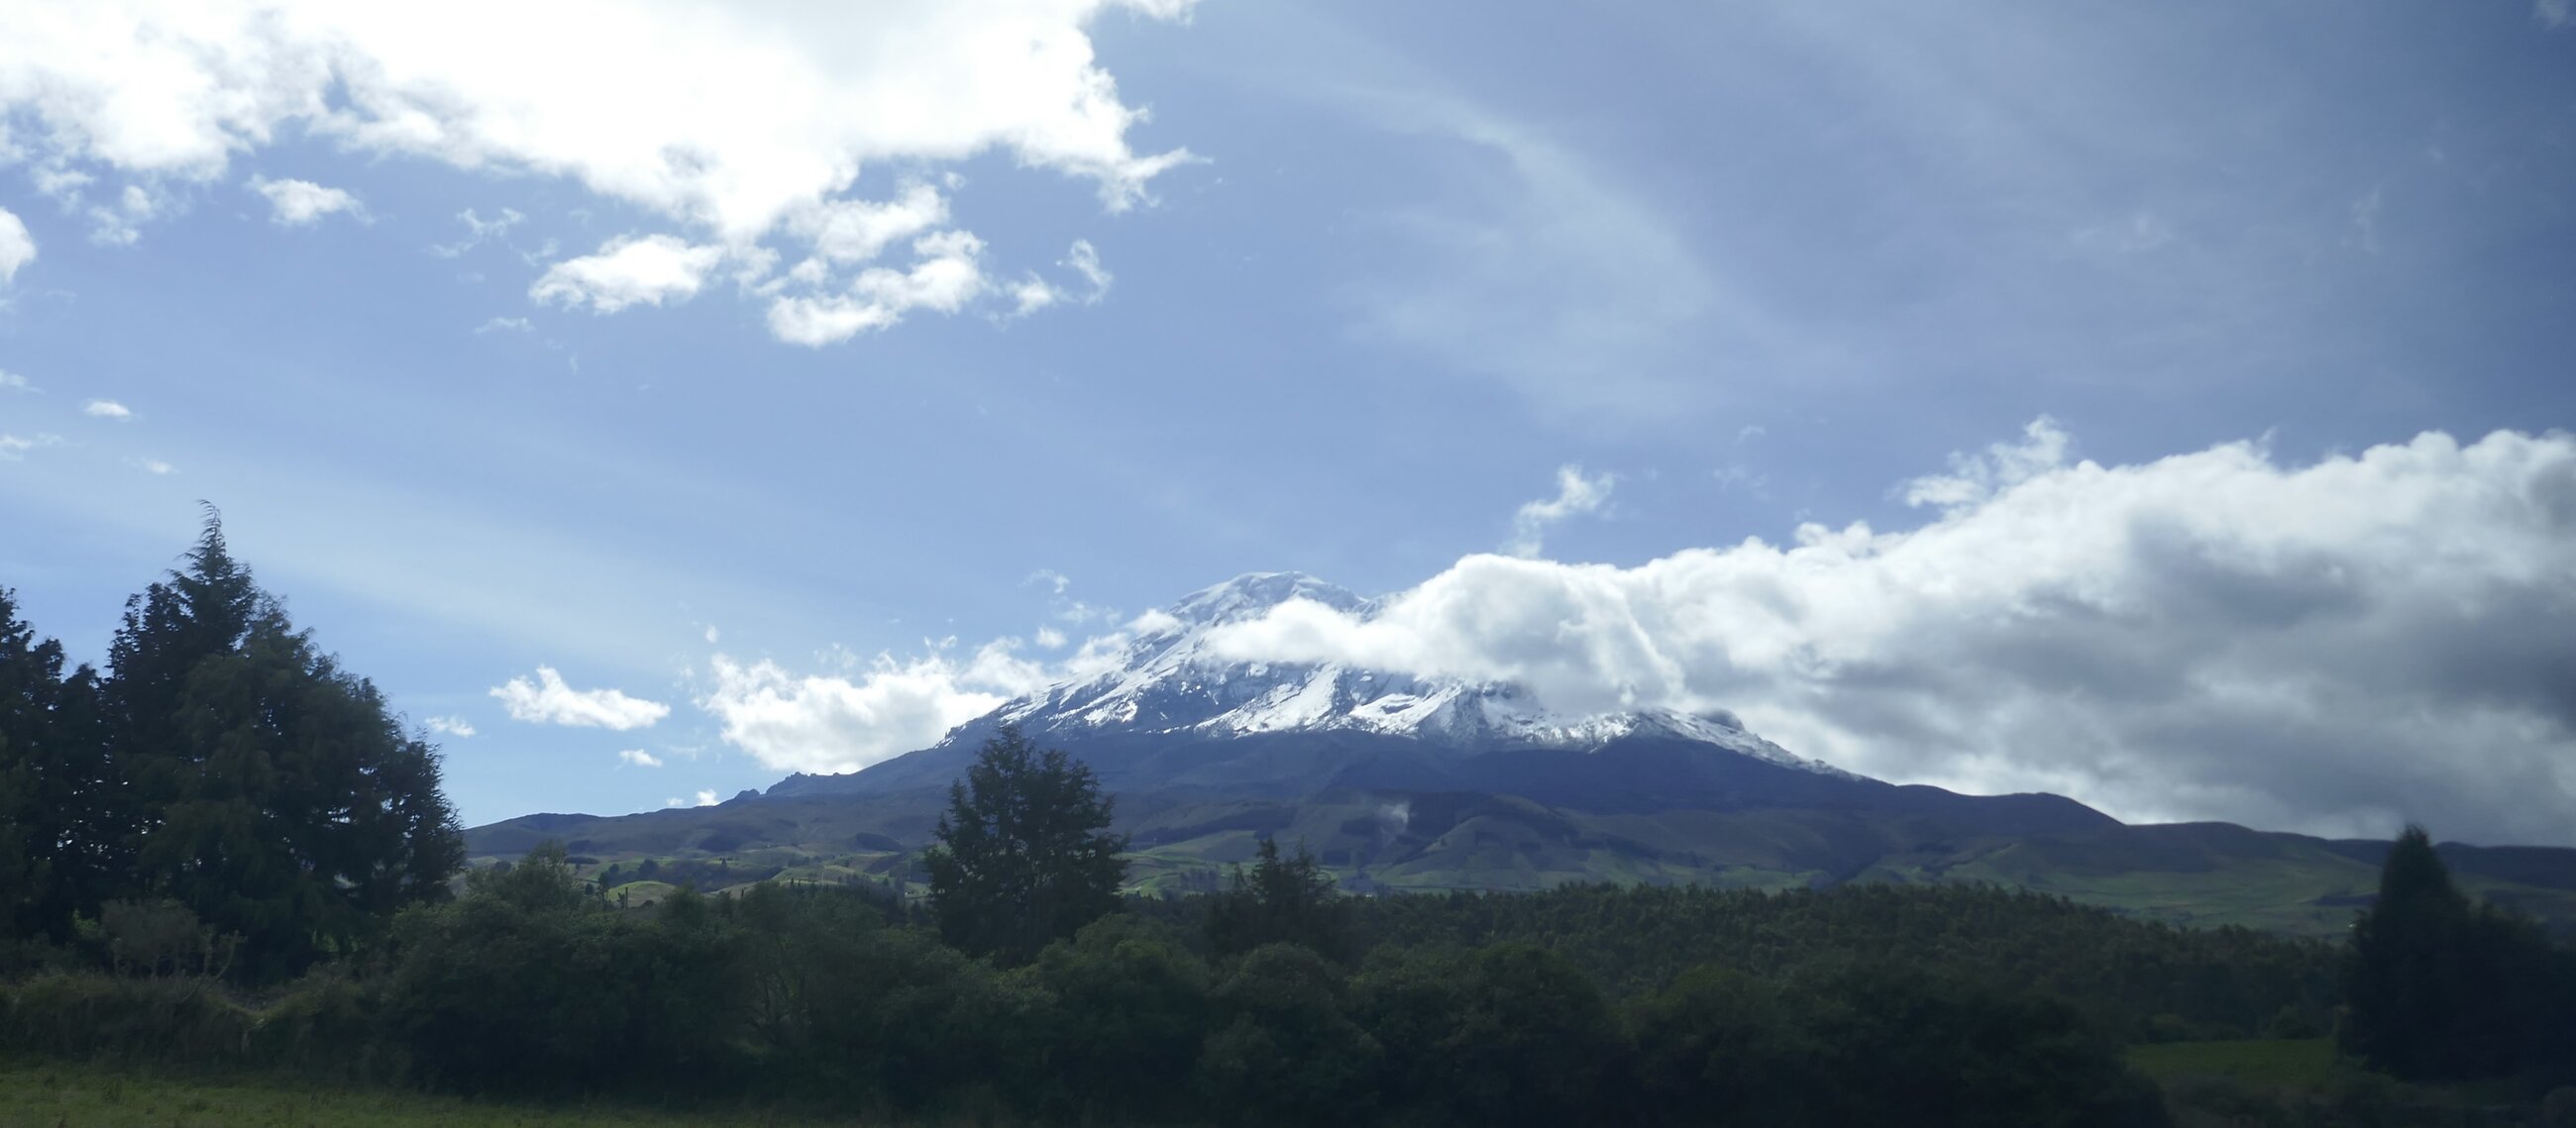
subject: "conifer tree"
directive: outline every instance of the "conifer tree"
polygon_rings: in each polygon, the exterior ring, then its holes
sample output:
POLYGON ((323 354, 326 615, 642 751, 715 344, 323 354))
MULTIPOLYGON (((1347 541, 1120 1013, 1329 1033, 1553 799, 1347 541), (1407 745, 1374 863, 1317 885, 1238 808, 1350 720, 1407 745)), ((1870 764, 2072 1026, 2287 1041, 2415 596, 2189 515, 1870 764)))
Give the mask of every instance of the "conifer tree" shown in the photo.
POLYGON ((255 979, 291 974, 318 959, 353 947, 409 902, 441 898, 464 853, 454 815, 441 792, 434 750, 405 734, 375 687, 320 652, 228 552, 219 520, 212 512, 186 566, 132 599, 111 650, 111 674, 103 686, 110 738, 146 809, 136 849, 137 878, 150 893, 180 900, 218 932, 243 936, 241 969, 255 979))
POLYGON ((2546 937, 2529 921, 2490 906, 2474 905, 2456 888, 2423 828, 2408 826, 2385 861, 2378 900, 2356 922, 2342 972, 2347 1011, 2337 1033, 2342 1050, 2376 1070, 2407 1079, 2450 1080, 2506 1075, 2563 1050, 2562 977, 2546 937))
POLYGON ((130 864, 125 849, 131 838, 128 788, 111 769, 98 722, 96 676, 86 665, 64 674, 64 648, 53 639, 38 640, 30 626, 18 619, 14 593, 0 588, 0 927, 6 935, 68 940, 76 915, 96 915, 102 902, 118 894, 130 864))
POLYGON ((1041 750, 1015 726, 1006 726, 983 746, 965 778, 952 784, 950 805, 937 826, 938 843, 925 852, 935 916, 946 942, 970 954, 989 955, 1008 966, 1026 963, 1049 943, 1116 909, 1126 838, 1109 833, 1111 802, 1100 793, 1095 773, 1060 749, 1041 750))

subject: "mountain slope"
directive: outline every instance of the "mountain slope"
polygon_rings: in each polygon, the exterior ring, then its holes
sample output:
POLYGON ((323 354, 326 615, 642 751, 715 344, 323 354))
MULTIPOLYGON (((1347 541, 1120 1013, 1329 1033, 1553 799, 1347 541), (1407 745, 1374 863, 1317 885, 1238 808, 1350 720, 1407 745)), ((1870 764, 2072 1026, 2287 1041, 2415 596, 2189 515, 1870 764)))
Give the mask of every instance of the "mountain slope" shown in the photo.
MULTIPOLYGON (((1297 573, 1260 573, 1202 590, 1141 621, 1121 651, 964 725, 931 746, 844 776, 796 776, 718 806, 616 817, 536 814, 468 832, 478 857, 509 857, 554 837, 594 867, 656 858, 707 884, 770 879, 908 881, 912 852, 927 843, 949 786, 1004 723, 1088 763, 1116 799, 1118 829, 1132 835, 1131 882, 1144 889, 1212 889, 1266 837, 1302 842, 1352 890, 1534 889, 1575 880, 1793 888, 1853 881, 1984 882, 2041 890, 2177 923, 2232 923, 2315 934, 2337 933, 2375 887, 2379 844, 2334 842, 2216 824, 2128 827, 2071 799, 2050 795, 1973 796, 1873 780, 1787 752, 1725 714, 1551 712, 1516 686, 1419 677, 1336 665, 1245 662, 1220 652, 1213 632, 1295 599, 1371 617, 1375 603, 1297 573)), ((2467 889, 2576 926, 2576 850, 2444 848, 2467 889)))

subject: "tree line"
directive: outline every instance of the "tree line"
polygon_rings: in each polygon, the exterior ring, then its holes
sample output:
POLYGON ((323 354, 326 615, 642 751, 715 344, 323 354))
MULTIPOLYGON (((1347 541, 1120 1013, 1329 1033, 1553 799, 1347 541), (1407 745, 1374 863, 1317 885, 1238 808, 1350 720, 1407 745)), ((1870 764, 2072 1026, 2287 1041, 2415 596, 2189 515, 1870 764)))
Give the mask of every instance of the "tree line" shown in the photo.
POLYGON ((0 590, 0 957, 0 1050, 254 1068, 484 1094, 788 1102, 839 1113, 1031 1123, 1313 1124, 2161 1124, 2157 1090, 2124 1067, 2122 1045, 2146 1040, 2326 1034, 2369 1067, 2410 1079, 2508 1077, 2535 1086, 2576 1079, 2576 962, 2527 922, 2462 898, 2419 829, 2397 842, 2377 901, 2344 944, 2146 923, 2050 897, 1983 888, 1863 886, 1795 893, 1590 886, 1535 893, 1346 898, 1303 847, 1266 839, 1216 894, 1164 900, 1122 896, 1124 839, 1089 768, 1006 727, 955 785, 929 851, 927 907, 861 888, 762 884, 714 898, 687 889, 639 911, 604 900, 557 844, 468 874, 432 748, 404 731, 373 687, 319 652, 229 554, 212 517, 183 566, 130 601, 105 672, 65 667, 61 645, 35 637, 0 590))

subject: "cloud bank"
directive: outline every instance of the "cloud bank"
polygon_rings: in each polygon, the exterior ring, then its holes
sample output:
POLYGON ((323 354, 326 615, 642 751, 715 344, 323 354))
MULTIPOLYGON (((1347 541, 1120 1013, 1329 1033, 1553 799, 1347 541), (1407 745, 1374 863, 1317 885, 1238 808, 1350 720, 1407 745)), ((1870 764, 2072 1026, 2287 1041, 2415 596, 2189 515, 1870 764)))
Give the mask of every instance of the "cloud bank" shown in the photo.
POLYGON ((2576 435, 2499 432, 2466 445, 2440 433, 2297 467, 2280 465, 2260 443, 2233 443, 2130 467, 2071 460, 2063 429, 2041 419, 2019 441, 1955 459, 1950 472, 1903 484, 1898 495, 1938 515, 1908 532, 1805 524, 1793 541, 1688 550, 1632 567, 1475 555, 1395 598, 1372 620, 1301 602, 1223 631, 1216 644, 1243 659, 1347 662, 1420 674, 1520 681, 1557 708, 1728 708, 1783 745, 1871 775, 1985 792, 2048 789, 2134 820, 2215 818, 2330 834, 2385 834, 2406 817, 2470 840, 2576 843, 2576 526, 2576 435))
MULTIPOLYGON (((911 308, 951 308, 918 291, 954 282, 904 280, 924 267, 859 270, 885 250, 924 237, 974 238, 947 225, 949 201, 919 170, 994 152, 1089 183, 1111 211, 1145 200, 1151 179, 1192 157, 1185 151, 1139 152, 1128 133, 1142 118, 1096 61, 1088 27, 1112 9, 1168 20, 1186 16, 1191 0, 990 0, 849 5, 734 5, 678 0, 640 5, 584 0, 530 6, 482 0, 431 6, 292 0, 97 0, 18 19, 0 42, 0 114, 23 122, 14 148, 40 190, 96 222, 100 239, 131 242, 140 225, 166 212, 170 189, 224 179, 236 163, 290 136, 312 137, 358 154, 569 180, 684 231, 636 233, 588 258, 591 272, 547 273, 537 299, 585 303, 602 312, 689 296, 706 270, 678 251, 719 246, 757 271, 777 255, 763 241, 782 240, 808 268, 766 296, 789 311, 771 318, 802 343, 845 338, 911 308), (908 178, 872 200, 860 174, 882 165, 908 178), (640 289, 605 285, 619 267, 661 266, 640 289), (656 265, 638 247, 674 251, 656 265)), ((348 193, 304 181, 251 178, 285 225, 356 207, 348 193)), ((20 223, 0 212, 0 281, 33 255, 20 223)))
POLYGON ((651 726, 669 714, 668 705, 630 696, 616 689, 573 690, 554 668, 539 665, 536 684, 519 677, 489 691, 515 720, 580 727, 598 727, 621 731, 651 726))

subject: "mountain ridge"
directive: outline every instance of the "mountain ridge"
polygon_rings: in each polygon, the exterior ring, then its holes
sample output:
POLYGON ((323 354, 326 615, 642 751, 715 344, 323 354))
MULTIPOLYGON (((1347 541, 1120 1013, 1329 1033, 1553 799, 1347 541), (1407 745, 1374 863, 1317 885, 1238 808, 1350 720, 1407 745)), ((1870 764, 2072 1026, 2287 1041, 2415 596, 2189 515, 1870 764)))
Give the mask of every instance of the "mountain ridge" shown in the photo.
MULTIPOLYGON (((616 816, 532 815, 470 830, 473 853, 494 860, 556 838, 601 868, 621 859, 662 859, 704 879, 878 881, 918 894, 911 862, 982 743, 1007 723, 1085 762, 1114 801, 1118 830, 1131 835, 1130 885, 1158 892, 1211 890, 1266 837, 1305 843, 1348 890, 1535 889, 1577 880, 1793 889, 1860 881, 1989 883, 2047 892, 2179 924, 2236 924, 2326 936, 2340 931, 2375 889, 2378 842, 2334 841, 2215 823, 2129 826, 2068 797, 2037 793, 1984 796, 1876 780, 1781 749, 1723 711, 1554 714, 1519 687, 1315 663, 1250 662, 1213 649, 1211 632, 1301 599, 1368 619, 1385 606, 1299 572, 1241 575, 1138 618, 1121 646, 954 729, 924 748, 842 775, 796 775, 714 806, 616 816)), ((2576 931, 2576 849, 2444 847, 2465 887, 2576 931)))

